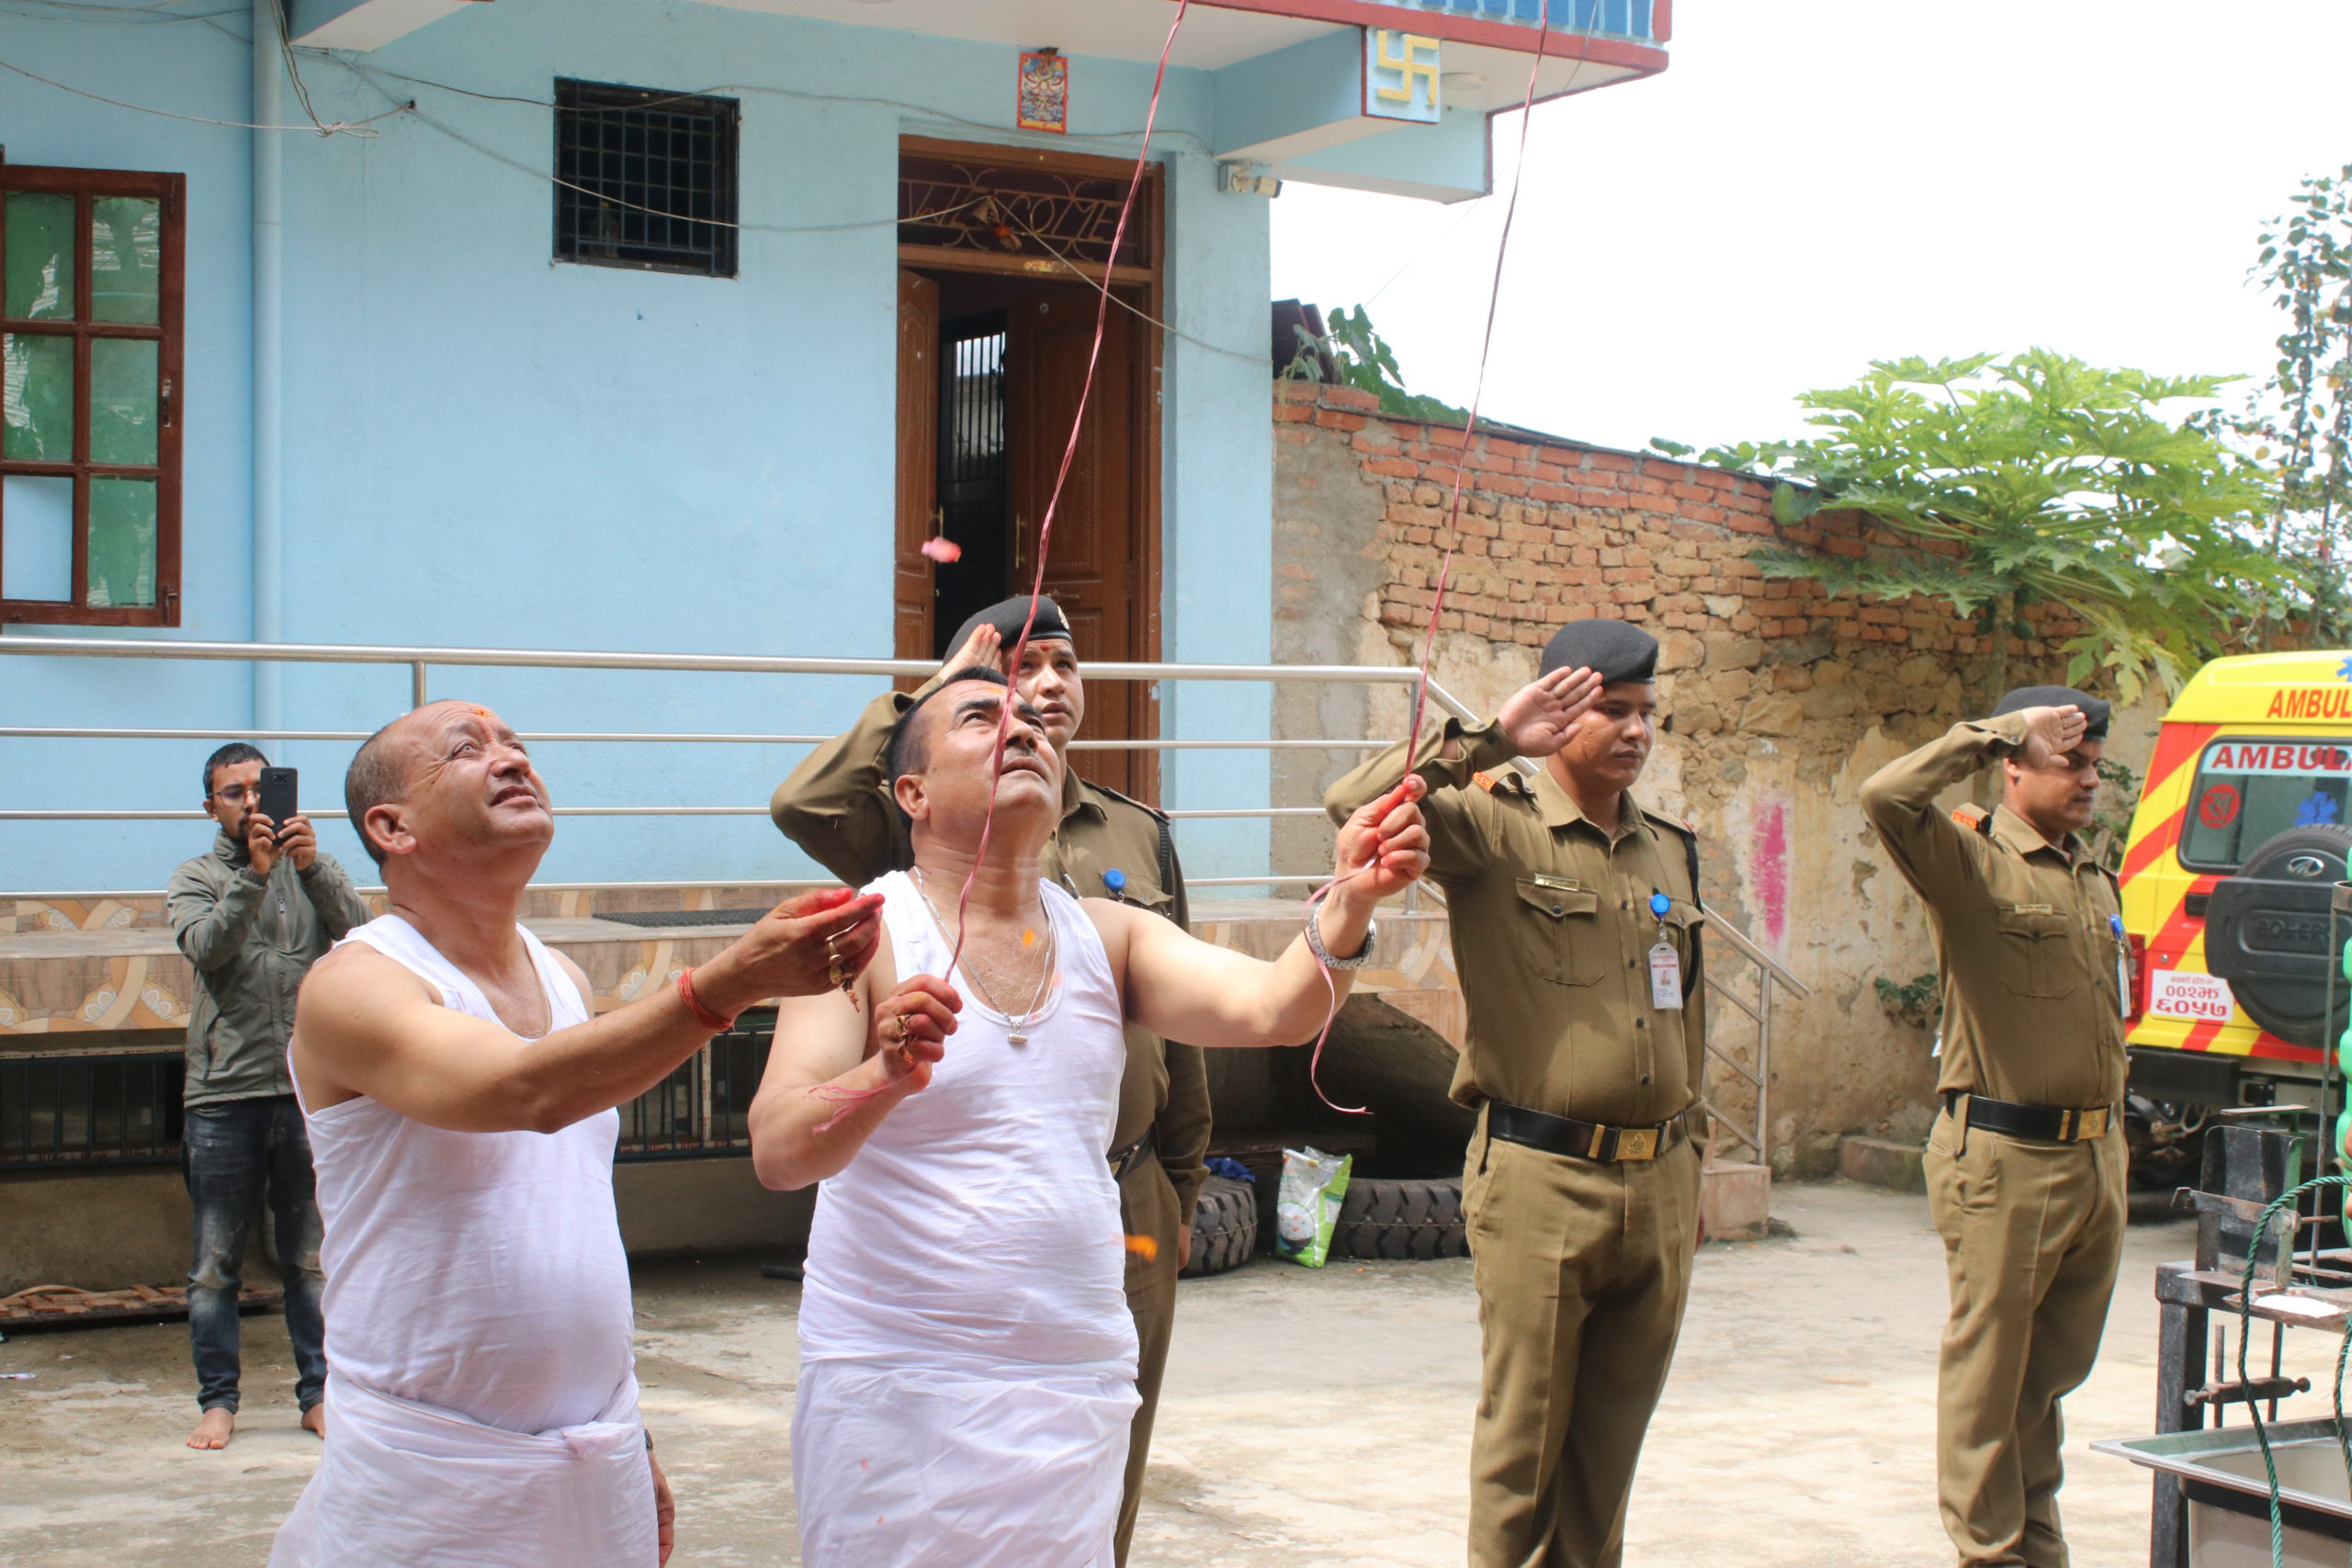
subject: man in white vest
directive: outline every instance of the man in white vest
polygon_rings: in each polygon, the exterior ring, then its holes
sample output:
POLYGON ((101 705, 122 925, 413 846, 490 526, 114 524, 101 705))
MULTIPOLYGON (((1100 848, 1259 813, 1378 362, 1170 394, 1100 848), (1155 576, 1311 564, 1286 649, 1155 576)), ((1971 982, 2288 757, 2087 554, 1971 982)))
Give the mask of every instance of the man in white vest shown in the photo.
POLYGON ((620 1104, 655 1086, 743 1010, 770 998, 831 990, 858 972, 875 951, 880 899, 836 890, 787 901, 718 956, 599 1018, 583 973, 517 923, 522 897, 554 832, 546 787, 512 728, 486 707, 439 701, 398 718, 362 746, 345 779, 348 814, 390 891, 390 913, 356 930, 314 967, 300 993, 289 1060, 312 1145, 323 1225, 330 1443, 271 1554, 272 1568, 657 1568, 673 1544, 671 1498, 638 1413, 631 1344, 632 1302, 610 1179, 620 1104))
POLYGON ((754 1169, 773 1188, 821 1182, 797 1326, 801 1357, 792 1456, 805 1568, 1111 1568, 1136 1382, 1137 1337, 1123 1292, 1124 1244, 1118 1190, 1102 1156, 1117 1111, 1128 1023, 1204 1046, 1291 1046, 1316 1039, 1374 947, 1373 909, 1428 864, 1415 778, 1340 825, 1333 886, 1303 913, 1305 931, 1271 964, 1200 942, 1149 908, 1070 895, 1041 876, 1041 853, 1062 816, 1062 771, 1039 714, 985 666, 955 673, 900 716, 888 757, 894 801, 911 824, 912 867, 877 879, 888 940, 848 998, 816 995, 780 1002, 775 1040, 751 1119, 754 1169))

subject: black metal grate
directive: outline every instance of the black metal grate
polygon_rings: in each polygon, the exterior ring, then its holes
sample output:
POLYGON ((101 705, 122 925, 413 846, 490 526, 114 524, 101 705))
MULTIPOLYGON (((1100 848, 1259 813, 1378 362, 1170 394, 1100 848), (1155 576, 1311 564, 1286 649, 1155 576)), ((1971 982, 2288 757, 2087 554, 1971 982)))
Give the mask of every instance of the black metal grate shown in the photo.
POLYGON ((602 920, 647 929, 712 927, 753 924, 770 913, 774 906, 704 909, 627 910, 599 911, 594 918, 602 920))
POLYGON ((729 277, 737 272, 737 168, 740 108, 736 100, 559 79, 556 85, 555 144, 555 255, 557 260, 729 277))
POLYGON ((706 1049, 680 1066, 660 1085, 620 1108, 622 1121, 616 1159, 623 1162, 750 1152, 748 1112, 765 1066, 774 1028, 773 1011, 745 1014, 734 1029, 713 1039, 706 1049))
POLYGON ((168 1164, 178 1159, 182 1123, 181 1093, 185 1054, 175 1052, 96 1055, 0 1057, 0 1169, 41 1169, 72 1167, 168 1164))
POLYGON ((1011 474, 1007 438, 1006 363, 1008 334, 1004 311, 947 323, 942 331, 940 419, 937 486, 942 534, 962 548, 961 559, 936 569, 938 603, 934 617, 934 658, 952 652, 946 641, 967 615, 1001 599, 1008 592, 1011 550, 1011 474))

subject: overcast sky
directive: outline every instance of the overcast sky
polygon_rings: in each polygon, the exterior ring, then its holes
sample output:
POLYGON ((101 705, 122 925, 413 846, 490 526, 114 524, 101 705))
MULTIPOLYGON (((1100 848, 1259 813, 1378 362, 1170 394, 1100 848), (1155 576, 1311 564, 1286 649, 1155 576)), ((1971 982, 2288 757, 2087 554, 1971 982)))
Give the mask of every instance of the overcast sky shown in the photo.
MULTIPOLYGON (((2265 373, 2281 319, 2245 281, 2262 221, 2283 210, 2300 178, 2352 163, 2352 5, 2344 0, 1677 0, 1670 70, 1538 108, 1484 405, 1490 416, 1576 438, 1632 448, 1658 434, 1698 444, 1803 434, 1795 394, 1854 379, 1873 357, 2048 348, 2159 372, 2265 373)), ((1453 208, 1291 184, 1274 203, 1273 292, 1338 307, 1367 300, 1412 389, 1468 402, 1519 120, 1496 120, 1498 195, 1453 208)))

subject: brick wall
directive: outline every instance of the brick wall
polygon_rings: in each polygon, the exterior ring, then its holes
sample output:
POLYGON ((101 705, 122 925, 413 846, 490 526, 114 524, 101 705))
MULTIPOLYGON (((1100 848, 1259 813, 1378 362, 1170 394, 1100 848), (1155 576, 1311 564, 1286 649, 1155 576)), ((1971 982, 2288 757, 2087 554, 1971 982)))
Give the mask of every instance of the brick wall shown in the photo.
MULTIPOLYGON (((1876 766, 1991 705, 1990 640, 1932 602, 1883 604, 1826 595, 1811 581, 1768 579, 1749 555, 1776 540, 1855 556, 1911 548, 1859 514, 1823 513, 1788 529, 1772 522, 1769 482, 1691 464, 1565 441, 1488 436, 1465 445, 1460 430, 1379 414, 1374 398, 1351 389, 1275 383, 1275 656, 1317 663, 1413 664, 1420 658, 1454 477, 1465 474, 1459 547, 1439 627, 1434 679, 1485 713, 1535 674, 1540 648, 1563 621, 1598 614, 1642 624, 1661 637, 1661 705, 1670 718, 1636 795, 1698 826, 1708 898, 1813 987, 1814 997, 1776 1013, 1770 1144, 1782 1168, 1820 1169, 1844 1131, 1909 1135, 1925 1130, 1933 1079, 1927 1034, 1884 1015, 1874 981, 1905 982, 1934 966, 1924 915, 1860 819, 1855 788, 1876 766)), ((1332 686, 1278 692, 1277 727, 1284 737, 1397 737, 1406 727, 1408 694, 1332 686)), ((2048 607, 2023 612, 2033 636, 2012 640, 2008 681, 2062 678, 2060 641, 2077 628, 2048 607)), ((1279 754, 1275 797, 1283 804, 1310 804, 1362 752, 1279 754)), ((1292 820, 1276 836, 1283 870, 1308 872, 1327 863, 1329 834, 1292 820)), ((2155 728, 2151 711, 2122 716, 2111 750, 2140 767, 2155 728)), ((1718 1013, 1717 1041, 1752 1066, 1754 1035, 1726 1008, 1718 1013)))

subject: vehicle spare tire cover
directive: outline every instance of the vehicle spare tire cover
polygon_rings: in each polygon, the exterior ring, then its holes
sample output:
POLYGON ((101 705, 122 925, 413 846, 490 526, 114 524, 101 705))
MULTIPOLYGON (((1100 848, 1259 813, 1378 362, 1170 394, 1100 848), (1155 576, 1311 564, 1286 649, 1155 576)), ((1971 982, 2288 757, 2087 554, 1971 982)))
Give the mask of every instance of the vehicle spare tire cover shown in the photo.
POLYGON ((2273 1035, 2300 1045, 2319 1048, 2344 1027, 2346 984, 2335 979, 2335 1019, 2327 1019, 2331 971, 2330 904, 2335 885, 2346 879, 2347 856, 2352 856, 2352 826, 2317 825, 2289 829, 2256 845, 2235 874, 2222 878, 2211 888, 2206 914, 2205 956, 2209 972, 2230 983, 2237 1005, 2273 1035))

